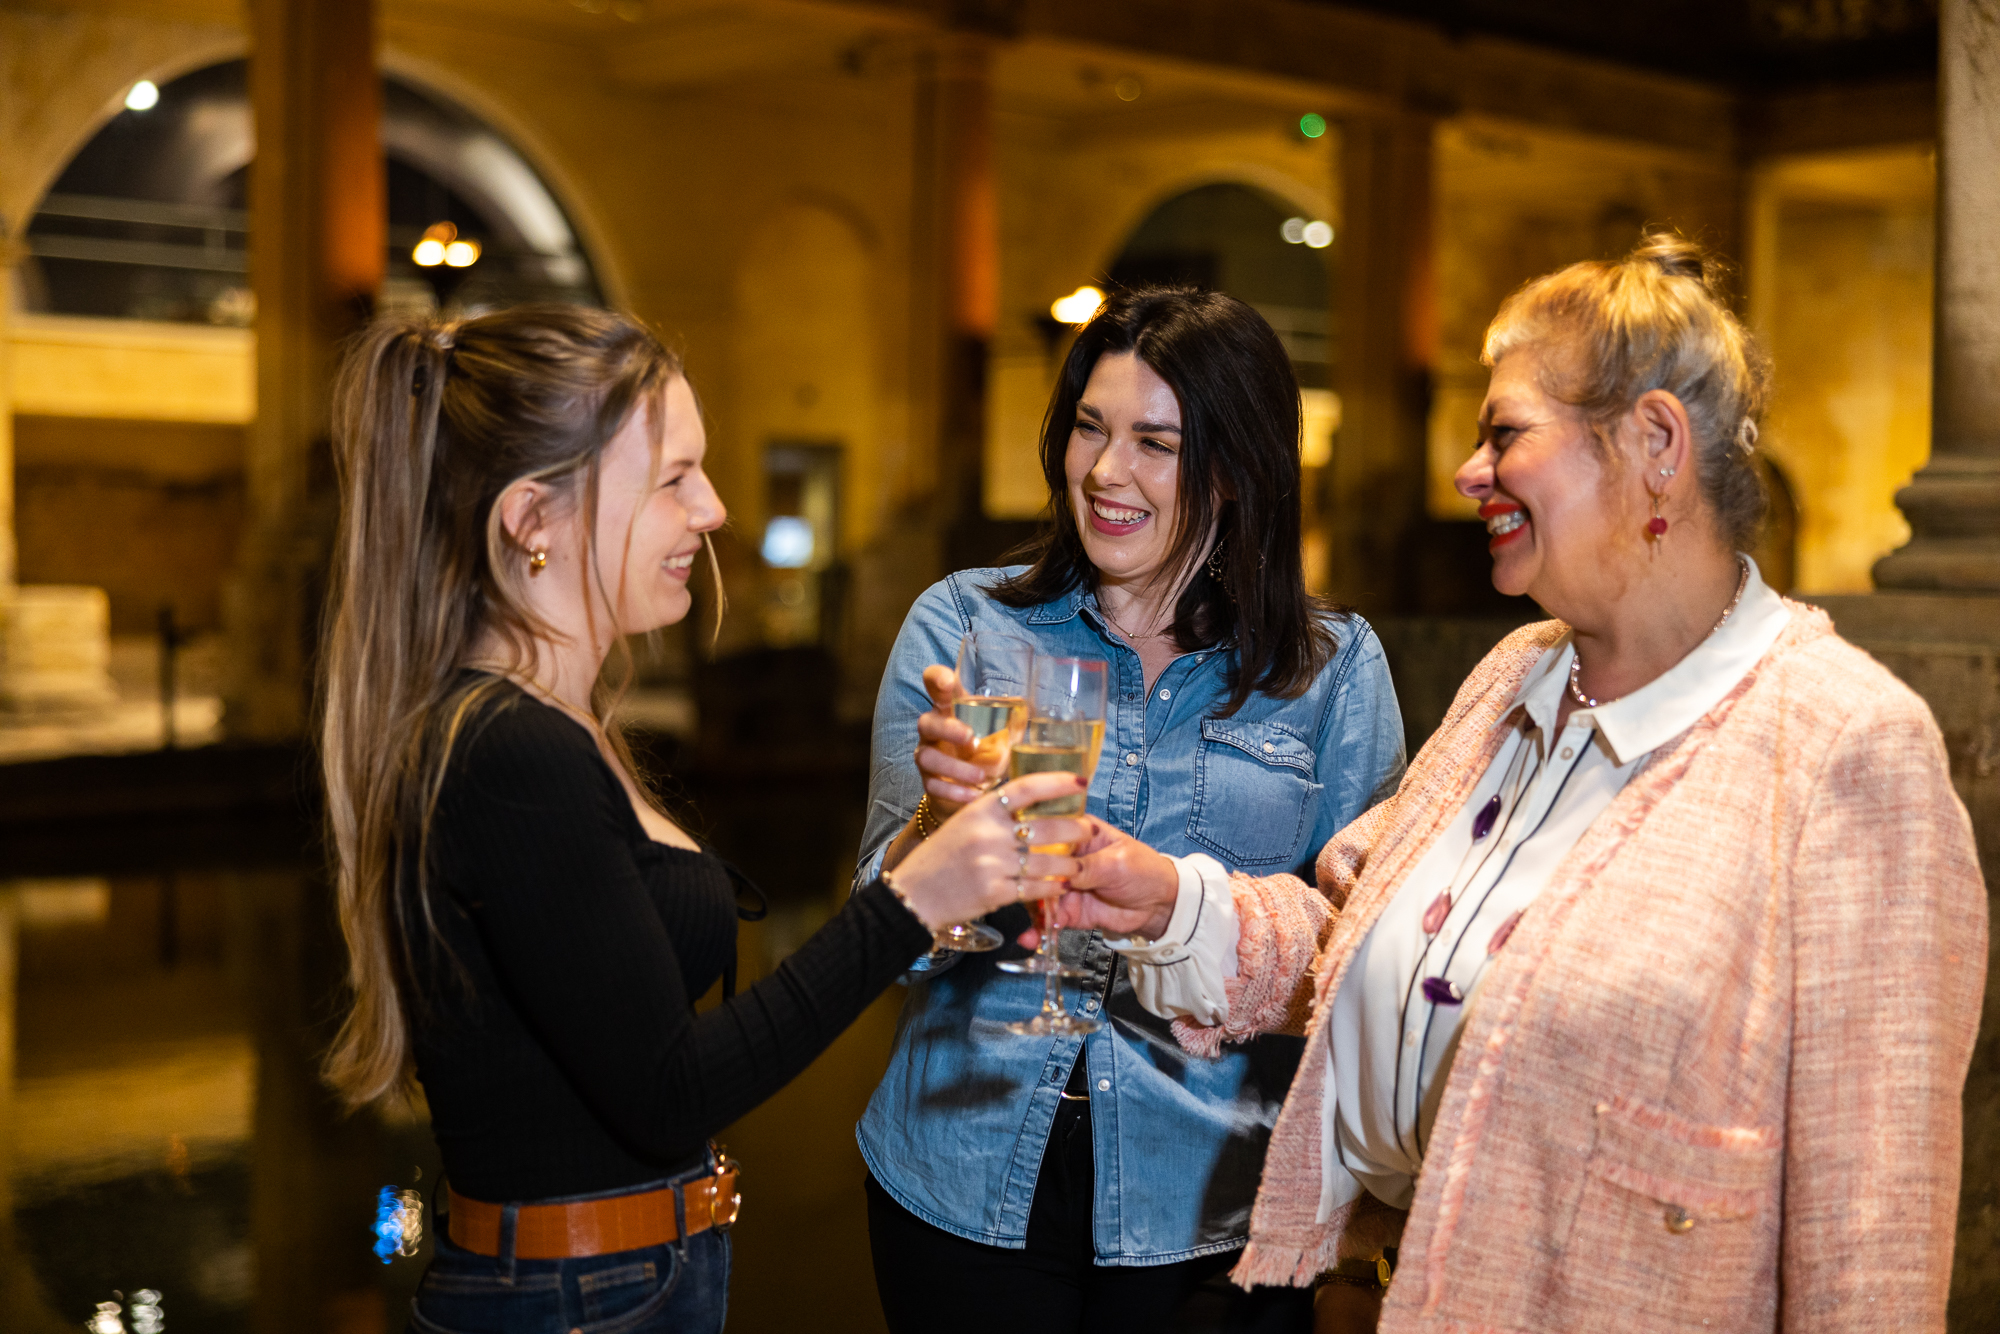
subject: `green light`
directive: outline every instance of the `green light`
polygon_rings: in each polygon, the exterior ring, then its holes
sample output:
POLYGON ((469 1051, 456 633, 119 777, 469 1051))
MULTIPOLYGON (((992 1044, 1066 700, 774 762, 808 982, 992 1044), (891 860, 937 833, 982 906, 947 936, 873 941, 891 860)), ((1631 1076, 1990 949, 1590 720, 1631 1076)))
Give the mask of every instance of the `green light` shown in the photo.
POLYGON ((1324 117, 1316 113, 1307 113, 1299 119, 1299 130, 1307 138, 1318 138, 1324 135, 1327 129, 1327 122, 1324 117))

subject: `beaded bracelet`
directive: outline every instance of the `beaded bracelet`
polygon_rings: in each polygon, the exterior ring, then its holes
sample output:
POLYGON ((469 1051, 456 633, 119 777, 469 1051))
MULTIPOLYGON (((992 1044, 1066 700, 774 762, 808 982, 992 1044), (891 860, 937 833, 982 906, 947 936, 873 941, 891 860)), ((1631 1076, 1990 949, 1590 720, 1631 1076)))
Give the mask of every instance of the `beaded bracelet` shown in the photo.
POLYGON ((941 827, 942 823, 938 818, 932 805, 930 795, 926 792, 921 798, 914 815, 915 826, 920 840, 926 840, 941 827))

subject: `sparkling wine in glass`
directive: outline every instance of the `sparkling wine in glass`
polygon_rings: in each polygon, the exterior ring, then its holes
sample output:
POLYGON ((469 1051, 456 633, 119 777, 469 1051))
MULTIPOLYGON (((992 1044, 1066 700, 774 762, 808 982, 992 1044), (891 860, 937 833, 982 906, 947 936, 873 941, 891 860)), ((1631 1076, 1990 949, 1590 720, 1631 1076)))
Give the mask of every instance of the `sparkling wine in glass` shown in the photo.
MULTIPOLYGON (((1010 755, 1010 776, 1056 771, 1073 772, 1088 782, 1094 772, 1104 737, 1108 667, 1103 661, 1042 656, 1036 659, 1026 732, 1010 755)), ((1007 1025, 1009 1032, 1026 1035, 1081 1035, 1097 1030, 1098 1022, 1070 1014, 1062 1007, 1061 977, 1085 977, 1084 971, 1060 962, 1061 928, 1055 923, 1055 899, 1036 902, 1041 943, 1034 957, 1000 962, 1002 970, 1043 975, 1045 984, 1041 1011, 1031 1019, 1007 1025)), ((1029 805, 1016 813, 1018 820, 1080 816, 1086 808, 1085 792, 1029 805)), ((1066 853, 1069 845, 1036 846, 1035 851, 1066 853)))
MULTIPOLYGON (((972 730, 975 740, 965 758, 993 775, 987 786, 996 786, 1008 765, 1009 752, 1027 727, 1027 688, 1032 676, 1034 649, 1028 641, 994 631, 968 633, 962 640, 955 668, 960 694, 953 707, 954 716, 972 730)), ((1004 939, 998 931, 981 922, 955 924, 934 933, 933 949, 980 953, 998 948, 1004 939)))

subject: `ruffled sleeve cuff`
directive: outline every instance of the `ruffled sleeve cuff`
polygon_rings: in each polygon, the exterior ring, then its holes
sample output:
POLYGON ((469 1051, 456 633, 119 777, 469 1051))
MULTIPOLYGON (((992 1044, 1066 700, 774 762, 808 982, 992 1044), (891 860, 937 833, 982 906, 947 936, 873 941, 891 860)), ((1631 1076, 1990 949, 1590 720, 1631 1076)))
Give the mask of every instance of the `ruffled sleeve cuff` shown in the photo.
POLYGON ((1164 1019, 1180 1019, 1206 1027, 1224 1024, 1230 1011, 1226 982, 1237 975, 1238 927, 1229 874, 1214 858, 1199 854, 1173 858, 1180 879, 1175 907, 1165 932, 1156 940, 1107 938, 1107 944, 1126 958, 1136 998, 1150 1012, 1164 1019))

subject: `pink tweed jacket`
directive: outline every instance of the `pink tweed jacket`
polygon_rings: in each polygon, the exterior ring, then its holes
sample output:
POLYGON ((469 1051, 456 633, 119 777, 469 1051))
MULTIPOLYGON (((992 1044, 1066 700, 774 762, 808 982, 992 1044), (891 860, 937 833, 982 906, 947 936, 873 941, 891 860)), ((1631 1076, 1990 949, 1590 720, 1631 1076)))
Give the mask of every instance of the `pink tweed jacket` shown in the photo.
POLYGON ((1401 1227, 1400 1266, 1383 1307, 1382 1331, 1870 1331, 1943 1329, 1961 1159, 1961 1093, 1980 1011, 1988 915, 1968 817, 1951 788, 1942 740, 1925 704, 1872 659, 1836 636, 1823 612, 1792 603, 1793 621, 1748 677, 1700 722, 1653 753, 1571 852, 1487 974, 1465 1027, 1408 1219, 1367 1197, 1318 1225, 1327 1003, 1365 933, 1460 805, 1501 740, 1495 727, 1529 668, 1566 630, 1552 621, 1514 632, 1477 667, 1395 795, 1336 836, 1317 860, 1318 896, 1291 877, 1233 880, 1241 933, 1229 1018, 1221 1028, 1178 1027, 1182 1045, 1199 1055, 1260 1030, 1308 1033, 1301 1073, 1275 1127, 1237 1281, 1301 1284, 1342 1256, 1373 1253, 1401 1227))

